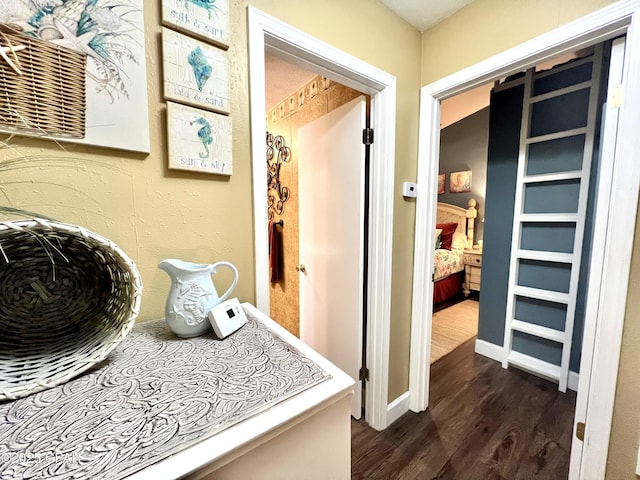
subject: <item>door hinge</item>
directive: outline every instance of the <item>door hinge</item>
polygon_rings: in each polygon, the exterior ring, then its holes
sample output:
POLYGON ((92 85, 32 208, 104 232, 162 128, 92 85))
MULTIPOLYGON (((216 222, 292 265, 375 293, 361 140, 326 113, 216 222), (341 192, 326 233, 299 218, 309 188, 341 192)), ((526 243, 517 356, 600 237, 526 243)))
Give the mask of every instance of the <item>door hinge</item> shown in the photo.
POLYGON ((361 367, 359 371, 359 380, 362 381, 369 381, 369 369, 365 367, 361 367))
POLYGON ((578 422, 576 426, 576 436, 580 441, 584 441, 585 428, 585 424, 582 422, 578 422))
POLYGON ((373 128, 365 128, 364 130, 363 128, 362 143, 365 145, 369 145, 373 144, 374 138, 374 132, 373 128))
POLYGON ((614 108, 620 108, 623 99, 624 89, 622 84, 618 84, 613 86, 611 90, 610 95, 608 99, 608 103, 609 107, 614 108))

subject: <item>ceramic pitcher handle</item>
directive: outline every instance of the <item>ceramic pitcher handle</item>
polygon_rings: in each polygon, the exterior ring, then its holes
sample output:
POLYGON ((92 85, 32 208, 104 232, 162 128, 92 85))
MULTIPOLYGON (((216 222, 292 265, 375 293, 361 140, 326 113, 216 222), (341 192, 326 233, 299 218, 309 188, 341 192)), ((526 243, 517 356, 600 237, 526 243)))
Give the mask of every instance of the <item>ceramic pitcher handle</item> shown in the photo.
POLYGON ((238 272, 236 268, 231 262, 221 261, 211 265, 211 271, 212 275, 216 273, 216 269, 220 266, 225 266, 231 269, 233 272, 234 277, 231 285, 228 289, 219 299, 220 302, 226 300, 233 290, 237 284, 238 278, 238 272))

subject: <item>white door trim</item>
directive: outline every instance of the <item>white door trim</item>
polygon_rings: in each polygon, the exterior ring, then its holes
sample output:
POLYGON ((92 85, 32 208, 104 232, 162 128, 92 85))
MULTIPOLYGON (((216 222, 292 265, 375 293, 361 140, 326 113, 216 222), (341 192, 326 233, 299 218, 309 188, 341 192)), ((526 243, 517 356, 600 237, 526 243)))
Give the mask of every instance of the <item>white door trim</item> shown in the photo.
POLYGON ((268 236, 266 164, 264 147, 266 131, 264 57, 265 48, 290 61, 371 96, 371 125, 375 131, 376 138, 371 150, 369 225, 367 328, 367 364, 370 374, 365 401, 365 421, 378 431, 387 427, 391 285, 392 235, 395 149, 396 87, 395 77, 300 31, 248 5, 248 16, 252 151, 256 298, 257 307, 265 313, 269 313, 268 236))
MULTIPOLYGON (((602 281, 605 261, 609 224, 609 213, 608 208, 597 209, 594 221, 591 260, 587 292, 593 292, 587 298, 580 372, 590 372, 593 366, 593 360, 595 340, 599 318, 603 318, 604 313, 601 309, 604 292, 602 281)), ((570 471, 577 473, 583 469, 583 460, 589 460, 583 454, 585 444, 577 439, 575 435, 578 422, 586 422, 589 398, 591 376, 587 374, 580 376, 578 388, 581 393, 577 398, 575 409, 572 447, 570 461, 570 471)), ((614 159, 619 116, 619 108, 607 102, 603 110, 605 120, 601 129, 600 159, 614 159)), ((615 93, 616 86, 623 83, 625 38, 618 38, 612 42, 611 55, 608 76, 607 99, 611 99, 615 93)), ((598 174, 599 183, 595 205, 607 205, 611 194, 615 161, 605 162, 601 161, 598 174)), ((594 426, 592 421, 590 427, 590 435, 594 426)), ((581 478, 578 474, 575 478, 581 478)))
POLYGON ((600 308, 597 313, 607 312, 607 325, 597 322, 594 338, 593 361, 590 376, 590 388, 583 388, 582 374, 577 397, 587 396, 586 437, 583 447, 582 467, 578 473, 572 467, 569 478, 591 478, 604 478, 612 418, 620 350, 625 311, 640 180, 640 162, 635 161, 633 153, 639 151, 640 108, 640 59, 637 54, 640 49, 640 0, 626 0, 614 4, 422 88, 421 93, 417 188, 421 192, 416 201, 416 218, 409 389, 411 410, 418 412, 428 408, 429 384, 429 364, 433 286, 431 282, 433 267, 433 229, 435 225, 436 199, 436 179, 438 174, 440 101, 474 87, 516 71, 523 70, 559 54, 626 33, 624 92, 615 142, 614 169, 608 208, 608 233, 605 245, 600 308))

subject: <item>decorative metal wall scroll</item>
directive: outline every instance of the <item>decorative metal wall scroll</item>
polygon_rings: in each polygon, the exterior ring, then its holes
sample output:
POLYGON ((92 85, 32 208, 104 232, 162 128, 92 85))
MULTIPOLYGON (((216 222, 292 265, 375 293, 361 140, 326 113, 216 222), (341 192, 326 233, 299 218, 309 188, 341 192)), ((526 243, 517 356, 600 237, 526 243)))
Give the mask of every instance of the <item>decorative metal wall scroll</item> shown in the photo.
POLYGON ((285 139, 281 136, 275 136, 267 132, 266 135, 266 153, 268 180, 268 219, 272 221, 275 215, 281 215, 284 210, 284 205, 289 197, 289 188, 281 184, 280 175, 280 169, 283 163, 288 163, 291 158, 291 149, 285 145, 285 139))

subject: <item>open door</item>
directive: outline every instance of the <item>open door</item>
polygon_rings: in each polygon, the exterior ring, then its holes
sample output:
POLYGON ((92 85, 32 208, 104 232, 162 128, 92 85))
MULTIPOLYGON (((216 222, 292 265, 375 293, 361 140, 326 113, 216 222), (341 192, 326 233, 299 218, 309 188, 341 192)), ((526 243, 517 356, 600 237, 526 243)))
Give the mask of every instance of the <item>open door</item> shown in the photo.
POLYGON ((351 415, 357 419, 361 418, 362 394, 359 372, 362 365, 363 321, 365 147, 362 142, 362 132, 366 125, 366 99, 361 96, 299 129, 299 237, 300 245, 300 339, 352 377, 357 382, 351 406, 351 415))

